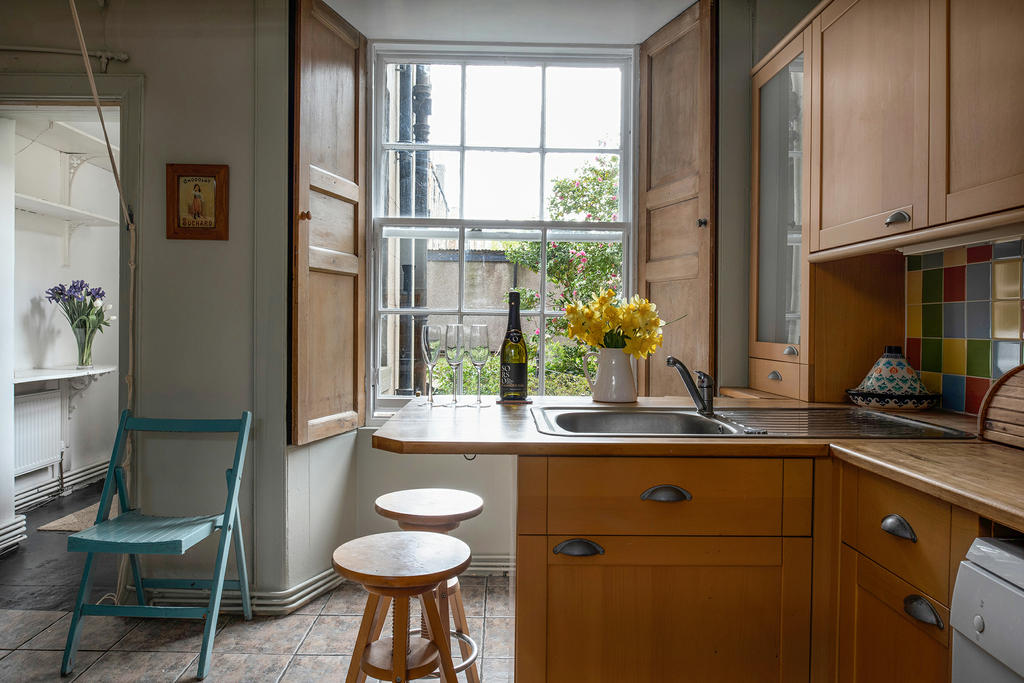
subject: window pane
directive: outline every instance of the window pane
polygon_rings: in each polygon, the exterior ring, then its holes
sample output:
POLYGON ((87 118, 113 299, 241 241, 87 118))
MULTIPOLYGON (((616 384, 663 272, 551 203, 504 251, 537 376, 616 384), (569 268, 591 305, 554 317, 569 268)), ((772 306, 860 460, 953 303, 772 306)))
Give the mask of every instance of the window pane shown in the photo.
POLYGON ((540 147, 541 67, 507 66, 481 66, 471 65, 466 67, 466 144, 477 146, 518 147, 540 147))
POLYGON ((536 310, 539 306, 537 299, 540 287, 539 274, 540 232, 531 230, 489 230, 471 229, 466 232, 465 309, 480 310, 494 309, 507 311, 507 293, 512 289, 518 289, 522 294, 521 310, 536 310))
MULTIPOLYGON (((455 315, 400 314, 384 314, 379 316, 378 332, 379 340, 376 378, 377 394, 381 396, 414 396, 417 390, 425 395, 428 374, 420 342, 422 326, 426 324, 445 324, 458 321, 455 315)), ((447 366, 442 357, 435 367, 435 387, 438 383, 438 376, 447 366)), ((448 367, 449 378, 451 372, 448 367)))
POLYGON ((620 145, 622 71, 618 68, 567 67, 548 67, 546 75, 546 146, 568 148, 604 148, 617 149, 620 145))
POLYGON ((380 303, 383 308, 430 308, 457 309, 459 296, 458 267, 458 229, 430 228, 406 228, 384 227, 378 253, 378 270, 380 274, 380 303))
MULTIPOLYGON (((566 337, 564 319, 560 318, 549 319, 545 336, 545 394, 550 395, 587 396, 591 394, 591 390, 583 372, 584 355, 590 348, 566 337)), ((596 360, 592 359, 587 363, 592 377, 596 371, 596 360)))
POLYGON ((574 301, 588 302, 592 296, 610 288, 622 294, 622 274, 623 250, 622 233, 618 231, 594 230, 549 230, 548 234, 547 253, 547 310, 562 313, 567 303, 574 301))
POLYGON ((540 200, 540 155, 536 153, 519 153, 467 151, 465 155, 466 173, 464 183, 465 218, 503 220, 534 220, 539 218, 540 200))
POLYGON ((600 222, 619 221, 621 202, 619 194, 620 156, 612 154, 549 153, 545 157, 545 214, 547 219, 554 220, 600 222))
POLYGON ((384 154, 385 167, 384 176, 384 216, 410 216, 444 218, 459 218, 459 174, 460 154, 456 152, 422 150, 418 151, 389 151, 384 154))
POLYGON ((388 64, 385 71, 384 105, 380 110, 386 114, 383 123, 383 139, 389 142, 418 142, 457 145, 461 143, 461 65, 444 65, 388 64))

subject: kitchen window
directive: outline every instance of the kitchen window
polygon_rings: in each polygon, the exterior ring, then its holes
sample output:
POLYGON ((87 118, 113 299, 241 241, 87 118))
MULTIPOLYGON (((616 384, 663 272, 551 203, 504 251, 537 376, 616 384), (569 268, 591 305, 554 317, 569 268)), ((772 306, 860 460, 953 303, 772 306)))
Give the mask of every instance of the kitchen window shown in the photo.
MULTIPOLYGON (((369 397, 377 415, 392 412, 417 393, 426 393, 427 372, 419 345, 422 325, 455 322, 488 324, 491 349, 497 351, 505 331, 508 290, 521 291, 523 328, 530 348, 529 387, 531 395, 589 395, 582 364, 585 348, 566 338, 562 312, 567 301, 608 287, 629 294, 632 261, 631 146, 633 75, 633 49, 539 52, 424 51, 416 48, 377 45, 373 60, 373 152, 370 304, 373 318, 368 341, 369 397)), ((434 370, 434 393, 450 393, 456 379, 443 359, 434 370)), ((484 393, 496 393, 498 361, 494 356, 483 369, 484 393)), ((468 362, 461 367, 463 393, 475 392, 476 373, 468 362)))

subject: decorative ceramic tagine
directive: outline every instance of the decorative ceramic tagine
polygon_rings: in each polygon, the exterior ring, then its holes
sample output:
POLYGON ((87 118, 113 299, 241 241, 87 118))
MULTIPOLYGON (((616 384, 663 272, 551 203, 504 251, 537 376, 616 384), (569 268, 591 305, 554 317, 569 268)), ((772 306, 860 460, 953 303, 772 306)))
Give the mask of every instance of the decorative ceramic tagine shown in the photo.
POLYGON ((929 393, 916 372, 908 363, 902 353, 902 346, 886 346, 883 354, 876 362, 858 387, 846 391, 853 403, 863 407, 881 409, 921 410, 934 407, 941 398, 940 394, 929 393))

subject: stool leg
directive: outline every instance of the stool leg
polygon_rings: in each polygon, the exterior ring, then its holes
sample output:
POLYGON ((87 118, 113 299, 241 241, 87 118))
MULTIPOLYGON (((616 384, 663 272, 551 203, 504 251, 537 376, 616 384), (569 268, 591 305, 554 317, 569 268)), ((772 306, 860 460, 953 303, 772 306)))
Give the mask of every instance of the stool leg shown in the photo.
POLYGON ((394 683, 407 683, 407 664, 409 629, 409 597, 402 596, 394 598, 393 625, 393 644, 392 675, 394 683))
MULTIPOLYGON (((457 579, 454 586, 449 589, 449 601, 457 633, 466 634, 470 631, 461 592, 461 587, 457 579)), ((480 683, 480 679, 476 661, 465 670, 468 683, 480 683)), ((469 656, 471 649, 468 643, 458 640, 463 661, 469 656)), ((479 642, 478 647, 482 647, 483 643, 479 642)))
POLYGON ((450 650, 450 643, 447 626, 442 624, 436 603, 430 593, 420 594, 422 608, 427 617, 427 621, 431 639, 438 649, 441 678, 442 683, 456 683, 456 676, 450 650))
POLYGON ((379 594, 369 593, 364 611, 346 679, 346 683, 356 683, 365 679, 365 674, 361 671, 362 656, 369 642, 369 635, 378 613, 378 607, 381 600, 379 594))
MULTIPOLYGON (((391 597, 387 596, 377 596, 379 597, 372 623, 370 629, 370 634, 366 644, 379 640, 391 605, 391 597)), ((367 674, 360 669, 356 675, 355 683, 366 683, 367 674)))

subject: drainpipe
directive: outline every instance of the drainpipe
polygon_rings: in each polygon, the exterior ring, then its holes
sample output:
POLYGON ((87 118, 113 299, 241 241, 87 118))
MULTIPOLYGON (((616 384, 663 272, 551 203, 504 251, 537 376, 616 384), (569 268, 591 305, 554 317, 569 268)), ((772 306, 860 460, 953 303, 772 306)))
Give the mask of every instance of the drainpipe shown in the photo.
MULTIPOLYGON (((412 372, 415 354, 414 321, 412 315, 401 315, 399 321, 398 358, 398 379, 394 394, 408 396, 413 394, 413 381, 412 372)), ((412 142, 412 65, 399 65, 399 101, 398 142, 412 142)), ((411 216, 413 199, 412 152, 398 150, 399 190, 399 207, 401 216, 411 216)), ((403 308, 410 308, 413 303, 413 277, 412 246, 409 240, 400 240, 399 264, 401 269, 400 282, 399 305, 403 308)))
MULTIPOLYGON (((424 143, 429 142, 429 119, 432 104, 429 65, 416 65, 416 83, 412 90, 412 104, 415 115, 413 134, 415 142, 424 143)), ((426 217, 430 215, 430 151, 415 151, 415 216, 426 217)), ((413 298, 416 308, 425 308, 427 304, 427 239, 415 240, 414 253, 414 283, 413 298)), ((426 394, 426 379, 425 366, 413 362, 413 388, 421 388, 426 394)), ((416 315, 414 324, 413 349, 417 348, 417 342, 421 338, 422 328, 427 322, 427 315, 416 315)))

